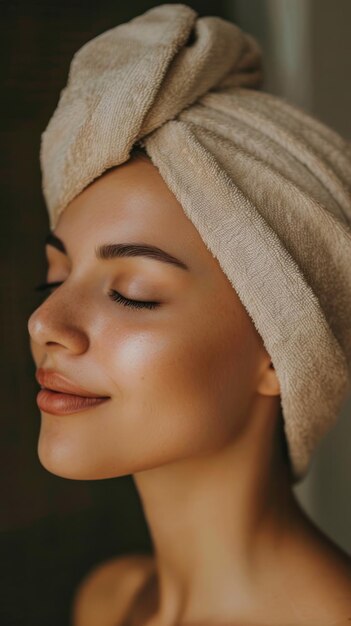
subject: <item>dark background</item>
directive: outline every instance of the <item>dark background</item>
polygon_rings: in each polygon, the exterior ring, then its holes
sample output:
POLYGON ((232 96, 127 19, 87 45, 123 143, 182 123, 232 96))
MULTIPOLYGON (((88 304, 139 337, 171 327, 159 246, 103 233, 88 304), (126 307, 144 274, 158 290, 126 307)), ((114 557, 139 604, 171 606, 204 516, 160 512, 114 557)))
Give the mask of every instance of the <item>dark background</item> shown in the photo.
MULTIPOLYGON (((84 574, 95 564, 117 554, 151 551, 151 543, 138 495, 130 476, 100 481, 71 481, 51 475, 39 463, 36 450, 40 423, 40 413, 35 400, 38 389, 34 376, 35 368, 30 355, 27 320, 40 301, 33 288, 45 278, 44 238, 50 228, 41 189, 39 158, 40 137, 56 107, 61 89, 65 86, 70 62, 74 53, 91 38, 161 3, 132 0, 126 3, 108 0, 92 1, 19 0, 1 3, 1 53, 0 178, 2 184, 1 203, 1 330, 2 429, 0 438, 2 469, 0 476, 1 503, 0 516, 0 625, 5 626, 69 626, 69 612, 73 591, 84 574)), ((313 17, 314 36, 311 45, 313 94, 307 79, 305 90, 291 94, 296 103, 304 105, 342 133, 351 137, 351 103, 350 74, 351 40, 346 16, 350 1, 306 0, 315 10, 313 17)), ((259 38, 266 49, 266 59, 270 70, 269 89, 277 93, 284 92, 284 72, 280 74, 277 52, 281 43, 273 44, 272 15, 269 30, 267 7, 275 5, 274 0, 187 1, 201 15, 216 15, 231 19, 259 38)), ((326 448, 312 489, 309 482, 306 499, 322 513, 326 531, 350 541, 350 497, 346 505, 344 490, 334 488, 347 464, 330 465, 331 454, 350 459, 350 446, 339 447, 348 439, 341 434, 335 447, 326 448)), ((294 85, 292 74, 287 84, 294 85)), ((295 83, 301 86, 302 75, 295 83)))
MULTIPOLYGON (((66 84, 69 65, 74 52, 93 37, 161 3, 134 0, 130 2, 73 0, 63 2, 39 0, 32 2, 17 0, 1 4, 1 126, 1 239, 1 288, 2 338, 1 379, 3 384, 1 450, 2 470, 0 474, 1 503, 0 520, 1 539, 0 622, 2 626, 68 626, 71 597, 74 589, 89 567, 115 554, 151 551, 151 545, 139 498, 130 476, 98 481, 72 481, 53 476, 42 467, 37 457, 37 443, 41 415, 34 399, 39 389, 34 377, 35 368, 29 350, 27 320, 40 301, 32 289, 45 278, 44 238, 50 228, 42 195, 39 159, 40 138, 57 104, 60 91, 66 84)), ((201 14, 221 14, 221 2, 189 2, 201 14)))

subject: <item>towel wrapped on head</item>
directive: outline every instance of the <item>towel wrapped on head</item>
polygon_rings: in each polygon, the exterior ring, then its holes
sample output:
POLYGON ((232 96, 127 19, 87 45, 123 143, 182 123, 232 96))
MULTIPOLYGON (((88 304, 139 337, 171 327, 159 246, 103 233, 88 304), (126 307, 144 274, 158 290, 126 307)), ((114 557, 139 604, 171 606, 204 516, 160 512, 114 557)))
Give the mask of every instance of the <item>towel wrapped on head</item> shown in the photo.
POLYGON ((201 17, 185 4, 163 4, 94 38, 77 51, 71 62, 67 86, 61 91, 59 102, 42 136, 40 158, 43 176, 43 191, 50 218, 50 229, 54 229, 60 215, 70 201, 103 172, 128 160, 135 145, 142 145, 233 286, 251 318, 270 355, 280 383, 284 427, 295 483, 306 474, 315 447, 335 422, 351 387, 351 145, 333 130, 285 100, 261 91, 262 73, 260 48, 254 39, 230 22, 215 16, 201 17))

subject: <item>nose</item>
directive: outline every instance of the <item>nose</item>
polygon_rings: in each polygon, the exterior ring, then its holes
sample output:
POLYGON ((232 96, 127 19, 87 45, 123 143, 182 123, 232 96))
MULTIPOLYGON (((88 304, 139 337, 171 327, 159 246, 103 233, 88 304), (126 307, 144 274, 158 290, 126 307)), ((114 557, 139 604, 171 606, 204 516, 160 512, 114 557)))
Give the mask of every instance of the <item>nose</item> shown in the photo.
POLYGON ((32 342, 43 348, 54 350, 65 348, 74 354, 81 354, 87 350, 89 343, 88 337, 82 326, 81 320, 78 324, 79 312, 71 306, 69 302, 58 301, 54 296, 57 294, 52 294, 38 307, 33 312, 29 317, 27 327, 32 342))

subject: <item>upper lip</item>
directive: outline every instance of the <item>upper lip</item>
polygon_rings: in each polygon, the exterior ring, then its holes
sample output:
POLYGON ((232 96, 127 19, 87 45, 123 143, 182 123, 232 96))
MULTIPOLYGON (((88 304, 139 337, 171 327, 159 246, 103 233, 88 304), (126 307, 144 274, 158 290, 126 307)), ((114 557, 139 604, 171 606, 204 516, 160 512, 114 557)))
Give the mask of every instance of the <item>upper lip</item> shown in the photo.
POLYGON ((107 398, 109 396, 102 396, 96 393, 92 393, 70 381, 62 375, 52 370, 42 368, 38 368, 35 374, 36 379, 41 386, 55 391, 86 397, 96 398, 101 397, 107 398))

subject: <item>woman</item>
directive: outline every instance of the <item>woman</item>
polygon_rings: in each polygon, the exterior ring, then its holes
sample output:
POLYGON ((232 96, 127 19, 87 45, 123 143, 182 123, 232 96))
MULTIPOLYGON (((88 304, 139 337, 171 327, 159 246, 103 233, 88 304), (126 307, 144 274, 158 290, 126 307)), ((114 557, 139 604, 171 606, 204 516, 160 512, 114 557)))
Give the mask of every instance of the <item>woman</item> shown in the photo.
POLYGON ((260 80, 260 54, 254 41, 230 23, 215 17, 200 18, 186 5, 161 5, 87 43, 73 58, 67 87, 42 139, 43 186, 52 230, 47 242, 49 296, 31 315, 28 325, 40 391, 37 398, 42 417, 38 450, 41 463, 51 472, 70 479, 95 479, 132 474, 141 498, 154 545, 154 555, 124 556, 102 564, 87 576, 76 593, 73 610, 74 626, 168 626, 182 624, 282 625, 347 624, 351 617, 351 559, 315 526, 299 506, 290 487, 306 473, 314 448, 333 423, 348 389, 351 356, 350 315, 351 203, 347 177, 351 170, 350 148, 338 135, 286 103, 254 90, 260 80))

